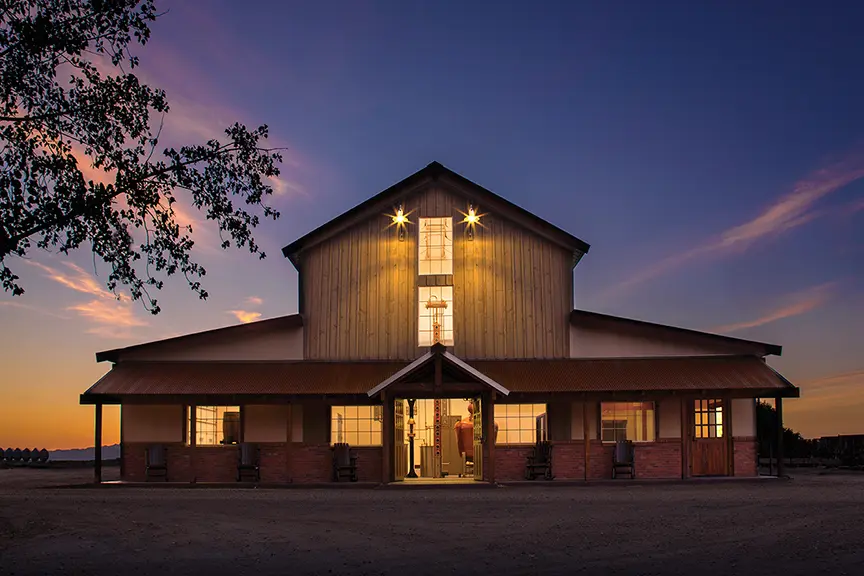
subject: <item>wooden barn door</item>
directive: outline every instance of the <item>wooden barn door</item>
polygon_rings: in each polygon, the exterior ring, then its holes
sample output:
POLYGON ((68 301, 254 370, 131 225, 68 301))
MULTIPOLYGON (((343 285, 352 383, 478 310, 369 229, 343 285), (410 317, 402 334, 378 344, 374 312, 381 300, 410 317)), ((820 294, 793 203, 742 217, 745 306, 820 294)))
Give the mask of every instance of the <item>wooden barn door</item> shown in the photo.
POLYGON ((692 417, 691 472, 692 476, 722 476, 728 474, 728 442, 726 436, 728 430, 727 421, 728 408, 724 399, 696 399, 693 406, 692 417))

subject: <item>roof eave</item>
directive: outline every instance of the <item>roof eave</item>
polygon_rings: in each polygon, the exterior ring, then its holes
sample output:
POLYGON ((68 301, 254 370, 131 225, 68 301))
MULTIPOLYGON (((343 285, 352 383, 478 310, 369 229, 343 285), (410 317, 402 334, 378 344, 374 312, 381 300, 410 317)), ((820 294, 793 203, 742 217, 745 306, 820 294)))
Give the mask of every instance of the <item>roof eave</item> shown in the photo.
POLYGON ((585 310, 575 309, 571 311, 570 320, 572 325, 575 317, 580 315, 651 327, 665 329, 676 332, 692 335, 696 335, 719 340, 731 343, 737 343, 758 346, 764 348, 766 355, 772 355, 781 356, 782 352, 782 346, 763 342, 743 339, 690 329, 629 318, 616 316, 585 310))

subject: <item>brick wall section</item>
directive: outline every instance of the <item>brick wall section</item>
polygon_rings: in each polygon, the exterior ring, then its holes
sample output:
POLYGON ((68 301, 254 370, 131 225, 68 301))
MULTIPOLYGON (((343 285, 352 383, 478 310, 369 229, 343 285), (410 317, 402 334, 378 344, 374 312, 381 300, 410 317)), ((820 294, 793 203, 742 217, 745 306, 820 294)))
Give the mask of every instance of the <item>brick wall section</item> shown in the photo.
POLYGON ((284 443, 259 443, 260 457, 260 462, 259 469, 261 483, 288 483, 290 478, 288 467, 289 463, 288 459, 289 449, 288 444, 284 443))
POLYGON ((680 439, 661 440, 651 443, 635 443, 635 450, 636 478, 672 479, 681 477, 681 443, 680 439))
POLYGON ((553 442, 552 458, 553 468, 553 474, 556 479, 584 479, 584 442, 580 441, 576 442, 553 442))
POLYGON ((363 482, 381 482, 383 447, 356 447, 351 449, 357 456, 357 465, 358 481, 363 482))
POLYGON ((589 480, 608 479, 612 479, 612 461, 614 450, 614 445, 610 444, 603 444, 599 441, 591 441, 589 444, 590 459, 589 464, 589 480))
POLYGON ((733 437, 734 457, 734 472, 735 476, 758 476, 756 464, 756 460, 758 448, 757 440, 753 437, 733 437))
POLYGON ((122 453, 123 465, 123 474, 120 480, 132 482, 139 482, 145 480, 145 453, 146 445, 134 443, 125 443, 122 453))
POLYGON ((195 474, 193 458, 193 449, 182 444, 166 444, 167 471, 167 481, 172 482, 191 482, 195 481, 195 474))
POLYGON ((197 482, 234 482, 238 481, 239 447, 235 446, 216 446, 208 447, 185 448, 194 460, 194 473, 197 482))
POLYGON ((315 483, 328 482, 332 480, 333 460, 332 447, 328 444, 293 443, 291 447, 290 454, 290 475, 292 483, 315 483))
POLYGON ((495 471, 496 481, 504 481, 525 480, 525 465, 532 448, 530 446, 508 445, 500 445, 495 447, 495 471))
MULTIPOLYGON (((681 477, 681 443, 677 438, 649 443, 636 443, 636 469, 638 478, 674 479, 681 477)), ((553 474, 556 479, 584 479, 584 443, 580 441, 553 442, 553 474)), ((523 480, 525 476, 525 464, 533 447, 514 445, 498 445, 496 449, 496 480, 501 481, 523 480)), ((590 443, 589 480, 611 479, 614 445, 594 441, 590 443)))

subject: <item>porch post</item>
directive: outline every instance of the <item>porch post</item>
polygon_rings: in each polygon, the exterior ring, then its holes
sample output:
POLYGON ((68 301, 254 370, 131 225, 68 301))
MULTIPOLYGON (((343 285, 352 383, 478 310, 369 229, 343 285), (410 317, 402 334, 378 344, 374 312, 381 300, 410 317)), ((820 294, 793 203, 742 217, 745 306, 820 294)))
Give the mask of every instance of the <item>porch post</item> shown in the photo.
POLYGON ((94 484, 101 484, 102 480, 102 411, 103 407, 101 403, 97 403, 95 406, 95 423, 94 446, 94 484))
POLYGON ((484 435, 488 449, 488 458, 483 462, 484 474, 488 482, 495 482, 495 438, 494 405, 495 396, 494 392, 489 392, 483 397, 482 416, 484 419, 484 435))
POLYGON ((394 445, 394 435, 395 431, 394 424, 394 403, 392 398, 389 398, 386 392, 381 392, 381 400, 383 405, 382 410, 382 425, 383 429, 382 442, 382 474, 381 481, 385 484, 394 480, 391 471, 393 469, 394 445))
POLYGON ((583 422, 583 434, 584 456, 584 478, 586 482, 589 477, 590 451, 590 428, 588 420, 587 400, 582 402, 582 408, 583 412, 582 416, 583 422))
POLYGON ((288 409, 287 412, 285 456, 285 478, 288 483, 292 482, 292 473, 291 458, 293 438, 293 426, 294 404, 291 400, 287 405, 288 409))
POLYGON ((691 401, 683 396, 680 400, 681 407, 680 411, 681 439, 681 475, 682 479, 686 479, 689 475, 689 451, 690 445, 689 438, 690 430, 689 421, 690 407, 691 401))
POLYGON ((777 466, 777 478, 785 477, 784 452, 783 429, 782 397, 775 397, 776 425, 776 444, 777 466))

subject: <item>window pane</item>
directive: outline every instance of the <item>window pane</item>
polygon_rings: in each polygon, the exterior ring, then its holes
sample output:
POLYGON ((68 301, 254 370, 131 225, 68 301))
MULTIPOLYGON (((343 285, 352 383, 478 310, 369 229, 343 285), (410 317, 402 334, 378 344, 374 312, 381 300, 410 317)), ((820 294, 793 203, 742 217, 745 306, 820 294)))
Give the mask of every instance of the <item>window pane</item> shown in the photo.
POLYGON ((603 433, 601 437, 602 441, 609 442, 616 440, 629 440, 637 442, 650 442, 655 440, 654 409, 654 402, 606 402, 601 404, 601 430, 610 430, 603 433))
POLYGON ((419 218, 419 236, 418 243, 419 263, 418 270, 420 275, 433 274, 452 274, 452 218, 447 217, 443 218, 419 218))
POLYGON ((434 343, 435 331, 437 326, 441 343, 447 346, 453 346, 453 286, 439 286, 435 287, 418 287, 418 346, 430 346, 434 343))
POLYGON ((382 424, 375 406, 332 406, 331 411, 331 443, 344 442, 354 446, 380 446, 382 442, 382 424))
MULTIPOLYGON (((196 445, 200 446, 217 445, 227 445, 239 443, 240 427, 240 406, 223 407, 211 406, 197 406, 195 410, 196 445)), ((191 439, 191 420, 189 434, 191 439)))

